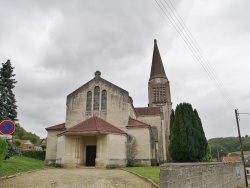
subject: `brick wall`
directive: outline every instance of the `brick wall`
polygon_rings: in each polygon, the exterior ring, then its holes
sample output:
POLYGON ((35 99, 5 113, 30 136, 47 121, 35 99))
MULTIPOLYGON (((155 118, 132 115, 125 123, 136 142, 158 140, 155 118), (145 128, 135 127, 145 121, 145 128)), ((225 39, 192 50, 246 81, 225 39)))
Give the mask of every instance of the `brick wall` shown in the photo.
POLYGON ((223 163, 168 163, 161 165, 160 170, 160 188, 175 188, 179 187, 184 188, 223 188, 221 187, 230 188, 245 187, 245 183, 244 168, 242 162, 231 163, 227 163, 221 162, 223 163), (236 172, 240 172, 237 177, 236 172))

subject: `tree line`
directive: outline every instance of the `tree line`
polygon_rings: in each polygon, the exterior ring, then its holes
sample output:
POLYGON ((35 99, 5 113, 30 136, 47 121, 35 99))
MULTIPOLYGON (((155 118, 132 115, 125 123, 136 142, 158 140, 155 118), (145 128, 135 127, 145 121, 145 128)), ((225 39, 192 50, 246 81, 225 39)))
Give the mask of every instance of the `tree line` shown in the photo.
MULTIPOLYGON (((233 152, 238 152, 241 150, 240 146, 239 137, 221 137, 219 138, 213 138, 208 140, 208 143, 211 149, 211 154, 213 158, 217 158, 218 156, 218 151, 221 159, 222 156, 229 156, 227 155, 233 152)), ((242 139, 243 152, 244 151, 250 151, 250 137, 247 135, 246 135, 240 139, 242 139)))
MULTIPOLYGON (((20 142, 22 140, 30 140, 33 144, 37 144, 40 143, 41 140, 40 137, 33 133, 29 132, 27 132, 24 128, 20 126, 21 125, 17 123, 16 126, 15 131, 13 135, 13 142, 16 143, 20 142)), ((17 143, 16 145, 18 145, 17 143)))

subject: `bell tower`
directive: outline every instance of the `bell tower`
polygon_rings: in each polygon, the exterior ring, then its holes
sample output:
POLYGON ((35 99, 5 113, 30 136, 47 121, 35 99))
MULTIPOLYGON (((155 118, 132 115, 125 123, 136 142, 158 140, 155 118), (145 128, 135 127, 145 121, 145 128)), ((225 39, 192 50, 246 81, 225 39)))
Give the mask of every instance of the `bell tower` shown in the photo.
POLYGON ((158 133, 160 139, 159 142, 159 147, 162 147, 162 158, 163 162, 170 161, 170 157, 168 153, 169 137, 169 133, 170 117, 172 106, 169 81, 166 75, 163 64, 161 58, 156 39, 154 41, 154 45, 152 61, 150 77, 149 79, 148 86, 149 107, 160 107, 162 116, 161 118, 162 120, 162 126, 163 127, 159 128, 158 127, 160 134, 158 133))

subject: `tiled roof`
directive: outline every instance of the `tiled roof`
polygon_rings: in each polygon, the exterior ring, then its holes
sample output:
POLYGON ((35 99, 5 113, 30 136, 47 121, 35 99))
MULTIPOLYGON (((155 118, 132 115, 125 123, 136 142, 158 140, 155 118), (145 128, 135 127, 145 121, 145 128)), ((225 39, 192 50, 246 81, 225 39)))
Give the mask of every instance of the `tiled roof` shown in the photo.
POLYGON ((31 144, 33 143, 29 140, 21 140, 21 145, 27 144, 31 144))
POLYGON ((68 132, 90 132, 94 131, 107 132, 113 133, 126 134, 125 132, 121 130, 107 122, 98 117, 94 116, 92 116, 92 117, 70 128, 65 131, 68 132))
POLYGON ((144 127, 147 126, 145 127, 151 126, 145 123, 134 119, 130 117, 129 116, 128 126, 126 127, 144 127))
POLYGON ((61 123, 63 124, 54 125, 56 126, 47 127, 46 130, 65 130, 66 128, 65 127, 65 123, 61 123))
POLYGON ((223 157, 223 161, 226 162, 232 162, 241 161, 241 157, 239 156, 231 156, 227 157, 223 157))
POLYGON ((150 115, 159 115, 161 114, 160 107, 142 107, 138 108, 135 108, 135 110, 137 114, 137 115, 141 116, 140 115, 144 116, 147 115, 145 116, 150 115))

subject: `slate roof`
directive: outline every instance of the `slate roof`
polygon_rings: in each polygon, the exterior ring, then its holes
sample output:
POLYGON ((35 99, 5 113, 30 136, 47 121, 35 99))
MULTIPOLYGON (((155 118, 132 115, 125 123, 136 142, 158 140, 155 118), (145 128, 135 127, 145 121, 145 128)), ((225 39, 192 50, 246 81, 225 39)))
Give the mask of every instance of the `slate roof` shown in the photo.
POLYGON ((128 126, 126 127, 148 127, 151 126, 145 123, 134 119, 130 117, 129 116, 128 126))
POLYGON ((153 79, 154 78, 167 78, 165 72, 163 64, 161 58, 160 53, 158 48, 156 38, 154 41, 154 46, 152 62, 150 78, 149 80, 153 79))
POLYGON ((232 162, 241 161, 241 157, 239 156, 231 156, 227 157, 223 157, 223 161, 226 162, 232 162))
POLYGON ((142 116, 153 115, 159 115, 161 114, 160 107, 141 107, 139 108, 135 108, 135 110, 138 116, 142 116))
POLYGON ((53 126, 45 128, 47 130, 66 130, 65 123, 63 123, 53 126))
POLYGON ((92 132, 96 131, 105 132, 113 133, 126 134, 125 132, 121 130, 107 122, 98 117, 94 116, 92 116, 92 117, 70 128, 65 131, 66 132, 92 132))

